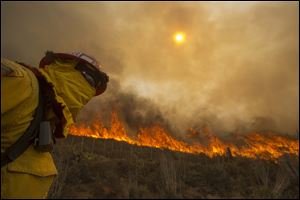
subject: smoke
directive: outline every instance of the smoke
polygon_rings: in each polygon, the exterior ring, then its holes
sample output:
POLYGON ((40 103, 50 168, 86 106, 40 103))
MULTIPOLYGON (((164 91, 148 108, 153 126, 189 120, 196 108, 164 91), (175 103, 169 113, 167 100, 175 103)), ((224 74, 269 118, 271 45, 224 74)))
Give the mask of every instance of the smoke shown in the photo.
POLYGON ((81 112, 77 120, 78 124, 82 123, 90 125, 96 120, 100 120, 106 127, 110 126, 111 121, 111 117, 112 111, 118 113, 118 117, 125 127, 129 134, 136 134, 140 128, 149 127, 155 125, 160 125, 170 132, 175 132, 171 124, 161 111, 157 105, 147 98, 139 96, 135 93, 131 91, 125 92, 122 91, 120 83, 113 80, 110 83, 111 89, 101 96, 92 99, 88 106, 85 107, 81 112))
POLYGON ((25 62, 37 66, 46 49, 60 52, 83 51, 97 57, 103 65, 103 70, 110 75, 111 81, 107 90, 102 96, 94 98, 83 111, 81 119, 114 109, 121 113, 121 117, 132 130, 158 122, 178 132, 190 127, 197 128, 208 125, 218 132, 253 130, 270 130, 291 134, 299 131, 299 2, 293 2, 1 2, 1 56, 25 62), (187 37, 186 42, 182 45, 175 45, 171 36, 177 31, 185 32, 187 37))

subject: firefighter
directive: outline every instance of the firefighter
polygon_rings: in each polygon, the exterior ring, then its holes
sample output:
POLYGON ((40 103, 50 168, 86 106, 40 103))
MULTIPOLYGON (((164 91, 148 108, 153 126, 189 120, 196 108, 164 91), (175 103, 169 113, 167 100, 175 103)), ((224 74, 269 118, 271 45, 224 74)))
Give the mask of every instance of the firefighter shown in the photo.
POLYGON ((46 198, 50 187, 57 172, 51 153, 55 138, 65 138, 68 133, 68 128, 74 124, 76 116, 82 107, 94 96, 102 94, 106 89, 109 79, 107 75, 100 70, 100 66, 95 59, 83 53, 72 53, 72 54, 48 52, 41 60, 38 68, 31 67, 25 64, 12 61, 5 58, 1 58, 1 198, 46 198))

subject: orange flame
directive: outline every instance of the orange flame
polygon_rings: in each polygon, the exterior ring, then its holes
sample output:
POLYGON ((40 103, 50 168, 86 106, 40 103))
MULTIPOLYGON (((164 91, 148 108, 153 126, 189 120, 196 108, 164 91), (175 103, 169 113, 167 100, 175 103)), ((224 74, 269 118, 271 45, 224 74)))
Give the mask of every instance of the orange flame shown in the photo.
MULTIPOLYGON (((113 139, 119 141, 123 141, 134 145, 168 149, 173 151, 177 151, 196 154, 203 153, 210 157, 221 155, 225 155, 229 148, 232 156, 240 156, 257 159, 258 158, 272 160, 278 158, 286 153, 290 154, 299 155, 299 140, 292 139, 269 132, 264 134, 255 133, 251 133, 247 135, 236 135, 243 143, 242 147, 232 143, 225 142, 220 139, 207 128, 204 129, 203 132, 207 145, 202 144, 198 141, 195 141, 191 144, 177 139, 167 132, 165 129, 158 125, 153 125, 155 126, 140 129, 136 137, 130 137, 127 133, 116 112, 112 112, 111 123, 111 128, 109 129, 104 127, 101 122, 97 121, 93 123, 92 128, 84 125, 70 127, 69 133, 76 136, 81 136, 105 139, 113 139)), ((200 133, 192 129, 189 129, 190 133, 186 137, 193 138, 197 138, 200 133)))

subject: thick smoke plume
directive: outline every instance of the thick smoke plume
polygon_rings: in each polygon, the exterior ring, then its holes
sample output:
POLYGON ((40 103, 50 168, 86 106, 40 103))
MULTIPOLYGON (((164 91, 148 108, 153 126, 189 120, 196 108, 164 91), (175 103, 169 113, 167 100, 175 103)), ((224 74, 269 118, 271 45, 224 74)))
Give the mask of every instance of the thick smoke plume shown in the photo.
POLYGON ((299 2, 1 2, 1 56, 25 62, 37 66, 46 49, 61 52, 84 51, 99 59, 103 65, 103 70, 110 75, 111 81, 106 93, 92 100, 83 111, 79 119, 84 119, 88 116, 96 116, 96 111, 104 113, 115 107, 130 129, 134 130, 157 122, 179 132, 190 127, 197 129, 205 125, 212 127, 216 132, 224 132, 254 130, 270 130, 291 134, 298 132, 299 126, 299 2), (182 31, 186 33, 187 39, 183 45, 175 45, 172 37, 175 31, 182 31))

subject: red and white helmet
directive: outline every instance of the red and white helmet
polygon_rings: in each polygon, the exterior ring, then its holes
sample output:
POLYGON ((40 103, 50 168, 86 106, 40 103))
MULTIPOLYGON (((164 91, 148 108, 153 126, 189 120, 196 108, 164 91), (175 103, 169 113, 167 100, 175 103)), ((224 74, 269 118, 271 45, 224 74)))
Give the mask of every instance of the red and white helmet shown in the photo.
POLYGON ((76 60, 85 62, 92 65, 94 67, 99 71, 101 66, 96 59, 88 55, 81 52, 63 53, 56 53, 49 51, 47 51, 45 56, 41 59, 39 66, 41 68, 42 68, 46 65, 48 65, 52 63, 55 58, 68 59, 76 60))

